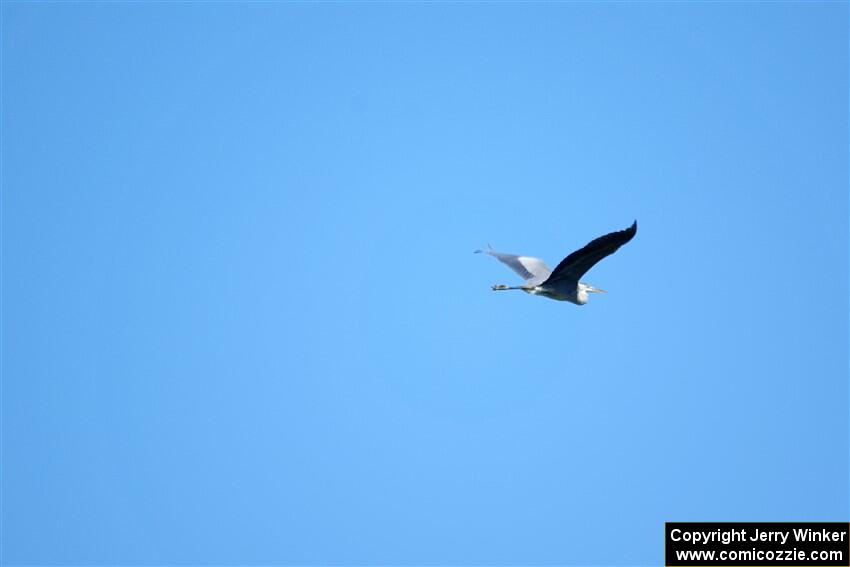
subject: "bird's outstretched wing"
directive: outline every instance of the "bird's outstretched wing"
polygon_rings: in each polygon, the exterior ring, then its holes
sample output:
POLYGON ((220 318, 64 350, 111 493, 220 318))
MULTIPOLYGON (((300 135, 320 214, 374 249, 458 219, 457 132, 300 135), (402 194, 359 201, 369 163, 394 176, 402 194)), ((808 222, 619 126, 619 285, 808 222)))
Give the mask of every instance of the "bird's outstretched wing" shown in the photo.
POLYGON ((610 233, 592 241, 582 248, 572 253, 559 263, 546 281, 550 283, 561 281, 577 281, 599 261, 613 253, 620 247, 628 242, 635 236, 637 229, 636 221, 627 229, 610 233))
POLYGON ((526 280, 528 284, 537 285, 541 283, 550 277, 551 271, 545 263, 540 259, 532 257, 501 253, 490 248, 486 250, 476 250, 475 253, 484 253, 494 257, 511 268, 516 273, 526 280))

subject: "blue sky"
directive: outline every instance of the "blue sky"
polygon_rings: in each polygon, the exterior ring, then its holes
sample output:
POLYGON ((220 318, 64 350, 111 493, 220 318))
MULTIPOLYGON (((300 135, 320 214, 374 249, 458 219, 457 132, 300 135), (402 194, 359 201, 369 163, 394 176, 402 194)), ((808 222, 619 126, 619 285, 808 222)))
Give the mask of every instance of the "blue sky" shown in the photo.
POLYGON ((664 521, 802 520, 848 520, 848 5, 844 3, 51 3, 2 3, 2 559, 7 564, 660 564, 664 521), (489 285, 518 281, 503 265, 471 252, 482 245, 542 257, 552 264, 596 236, 627 226, 638 219, 637 238, 590 272, 586 280, 610 292, 581 307, 515 293, 491 293, 489 285))

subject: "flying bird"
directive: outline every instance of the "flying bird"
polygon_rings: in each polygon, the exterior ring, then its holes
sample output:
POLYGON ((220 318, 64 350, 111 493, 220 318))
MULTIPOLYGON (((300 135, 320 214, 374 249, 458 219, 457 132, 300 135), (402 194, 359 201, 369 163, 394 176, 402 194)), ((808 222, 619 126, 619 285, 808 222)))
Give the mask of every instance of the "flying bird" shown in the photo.
POLYGON ((605 293, 605 290, 596 288, 580 280, 584 274, 600 261, 615 252, 634 237, 637 231, 636 220, 629 228, 604 235, 592 241, 582 248, 572 253, 561 261, 554 270, 550 270, 542 260, 532 257, 508 254, 495 251, 488 244, 488 250, 476 250, 475 253, 486 253, 496 258, 526 280, 525 284, 519 286, 493 285, 491 290, 521 290, 533 295, 539 295, 560 301, 567 301, 580 305, 586 304, 590 293, 605 293))

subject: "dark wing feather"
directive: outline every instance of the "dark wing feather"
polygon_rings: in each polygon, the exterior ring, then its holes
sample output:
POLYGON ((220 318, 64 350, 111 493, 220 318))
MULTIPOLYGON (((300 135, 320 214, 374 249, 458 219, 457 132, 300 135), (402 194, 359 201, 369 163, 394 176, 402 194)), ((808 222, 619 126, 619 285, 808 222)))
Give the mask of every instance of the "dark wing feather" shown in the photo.
POLYGON ((567 280, 576 282, 597 263, 614 252, 633 238, 637 230, 636 220, 632 226, 627 229, 607 234, 592 241, 582 248, 572 253, 559 263, 545 283, 552 283, 567 280))

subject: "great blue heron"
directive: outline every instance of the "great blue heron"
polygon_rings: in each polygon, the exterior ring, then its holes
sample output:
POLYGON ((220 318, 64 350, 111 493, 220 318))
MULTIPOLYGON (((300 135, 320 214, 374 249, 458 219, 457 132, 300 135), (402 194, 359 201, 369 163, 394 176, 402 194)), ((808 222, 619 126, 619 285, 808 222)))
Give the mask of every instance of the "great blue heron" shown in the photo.
POLYGON ((543 261, 537 258, 501 253, 491 249, 474 251, 478 253, 487 253, 507 265, 515 272, 526 280, 525 284, 519 286, 493 285, 492 290, 521 290, 533 295, 539 295, 561 301, 567 301, 580 305, 586 304, 590 293, 606 292, 580 281, 581 277, 602 259, 610 255, 633 238, 637 230, 636 220, 629 228, 607 234, 592 241, 582 248, 572 253, 560 262, 554 270, 550 270, 543 261))

